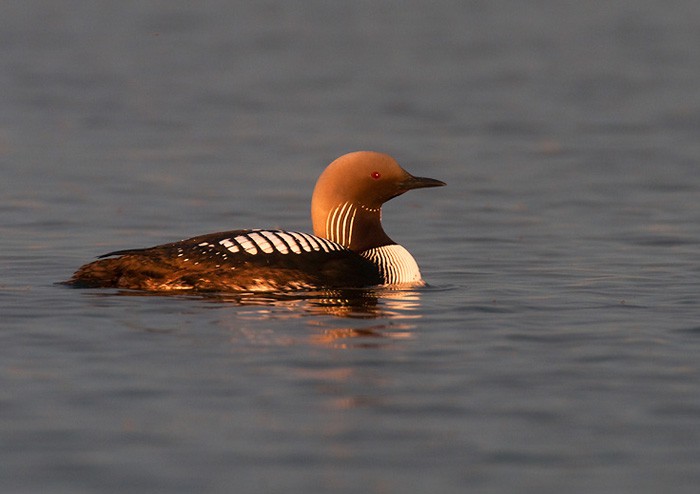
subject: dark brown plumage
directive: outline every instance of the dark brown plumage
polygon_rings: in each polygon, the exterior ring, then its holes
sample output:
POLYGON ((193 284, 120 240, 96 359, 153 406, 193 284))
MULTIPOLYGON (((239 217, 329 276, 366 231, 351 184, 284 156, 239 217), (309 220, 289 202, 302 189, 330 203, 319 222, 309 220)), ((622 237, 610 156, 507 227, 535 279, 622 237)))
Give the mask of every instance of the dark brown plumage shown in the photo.
POLYGON ((290 252, 284 255, 277 251, 263 255, 259 253, 254 255, 241 251, 234 254, 221 244, 221 240, 247 236, 255 230, 238 230, 205 235, 150 248, 119 251, 104 255, 102 259, 82 266, 67 283, 75 287, 90 288, 116 287, 156 291, 192 289, 198 290, 241 291, 293 290, 320 287, 334 288, 347 287, 360 287, 380 284, 382 280, 376 266, 356 253, 345 249, 336 251, 312 250, 301 255, 290 252))

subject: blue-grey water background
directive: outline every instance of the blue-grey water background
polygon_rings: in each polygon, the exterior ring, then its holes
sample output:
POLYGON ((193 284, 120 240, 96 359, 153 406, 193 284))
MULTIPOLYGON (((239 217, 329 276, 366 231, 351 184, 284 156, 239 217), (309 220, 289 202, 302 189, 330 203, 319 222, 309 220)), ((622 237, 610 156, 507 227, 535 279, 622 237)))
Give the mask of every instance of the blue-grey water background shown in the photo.
POLYGON ((30 1, 2 2, 0 28, 0 488, 5 493, 163 492, 370 493, 530 492, 617 493, 698 492, 700 470, 700 5, 696 0, 341 2, 311 1, 30 1), (391 152, 410 172, 447 181, 449 187, 412 192, 386 205, 385 230, 415 255, 431 287, 407 292, 379 291, 346 301, 325 293, 300 297, 126 296, 110 290, 76 290, 56 285, 80 265, 109 250, 147 246, 209 232, 252 226, 310 230, 309 201, 315 178, 332 158, 359 148, 391 152))

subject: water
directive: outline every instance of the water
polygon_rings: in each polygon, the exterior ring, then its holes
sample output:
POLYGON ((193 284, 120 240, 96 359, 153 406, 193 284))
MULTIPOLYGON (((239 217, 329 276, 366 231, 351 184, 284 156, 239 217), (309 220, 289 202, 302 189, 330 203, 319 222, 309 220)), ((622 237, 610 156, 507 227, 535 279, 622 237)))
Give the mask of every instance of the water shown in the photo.
POLYGON ((0 25, 0 264, 0 438, 0 482, 3 492, 597 492, 695 492, 700 481, 700 313, 699 254, 700 11, 695 1, 499 2, 123 2, 4 2, 0 25), (412 192, 387 204, 384 215, 386 231, 414 254, 431 286, 417 291, 291 296, 132 296, 109 290, 74 290, 53 284, 99 253, 233 228, 268 227, 309 230, 308 208, 313 182, 328 161, 356 148, 391 152, 410 172, 447 181, 448 188, 412 192))

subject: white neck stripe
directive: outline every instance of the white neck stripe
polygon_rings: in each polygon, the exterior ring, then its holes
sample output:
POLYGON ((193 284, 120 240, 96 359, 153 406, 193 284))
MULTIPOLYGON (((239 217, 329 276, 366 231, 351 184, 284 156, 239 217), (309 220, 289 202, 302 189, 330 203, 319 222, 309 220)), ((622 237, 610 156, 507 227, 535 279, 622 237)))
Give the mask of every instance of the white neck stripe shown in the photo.
POLYGON ((329 240, 339 243, 344 246, 349 246, 352 241, 354 221, 358 209, 351 203, 346 202, 337 206, 328 214, 326 222, 326 234, 329 240))

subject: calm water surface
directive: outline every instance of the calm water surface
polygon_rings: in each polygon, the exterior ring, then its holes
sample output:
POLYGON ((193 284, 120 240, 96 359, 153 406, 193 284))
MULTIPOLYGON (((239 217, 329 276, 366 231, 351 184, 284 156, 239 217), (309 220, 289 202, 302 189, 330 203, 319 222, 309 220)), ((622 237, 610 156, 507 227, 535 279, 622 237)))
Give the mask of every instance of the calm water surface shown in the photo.
POLYGON ((501 0, 486 2, 135 2, 29 1, 4 4, 0 24, 0 436, 0 486, 3 492, 222 492, 442 492, 620 493, 695 492, 700 481, 700 138, 700 8, 695 1, 521 2, 501 0), (384 290, 286 295, 151 296, 107 290, 73 290, 56 284, 93 256, 116 249, 147 246, 203 233, 249 226, 310 230, 309 201, 314 182, 326 163, 356 148, 391 152, 410 172, 447 181, 448 188, 412 192, 389 203, 384 212, 385 229, 415 255, 430 286, 413 292, 384 290))

